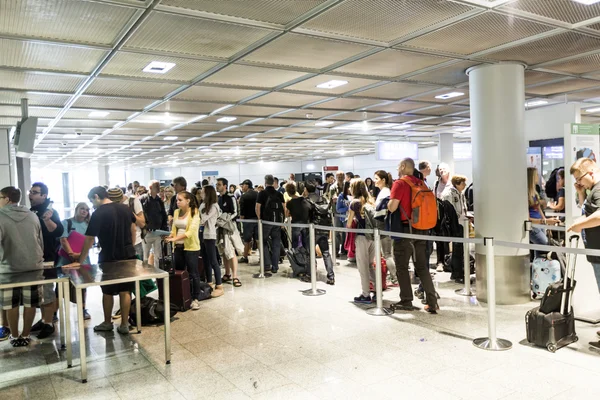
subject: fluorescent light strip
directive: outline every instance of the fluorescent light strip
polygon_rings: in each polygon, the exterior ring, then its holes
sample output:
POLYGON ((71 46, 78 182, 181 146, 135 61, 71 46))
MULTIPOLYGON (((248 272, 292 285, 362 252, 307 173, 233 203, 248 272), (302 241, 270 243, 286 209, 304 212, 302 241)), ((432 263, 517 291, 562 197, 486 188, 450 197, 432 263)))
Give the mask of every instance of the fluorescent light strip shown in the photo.
POLYGON ((331 89, 342 86, 348 84, 348 81, 342 80, 331 80, 320 84, 315 87, 319 88, 326 89, 331 89))
POLYGON ((537 100, 535 101, 526 102, 525 105, 525 106, 529 107, 533 107, 537 106, 544 105, 548 104, 548 101, 544 100, 537 100))
MULTIPOLYGON (((600 107, 594 107, 596 108, 587 109, 586 111, 587 113, 591 113, 600 112, 600 107)), ((600 1, 600 0, 597 0, 599 1, 600 1)))
POLYGON ((573 1, 586 5, 590 5, 595 4, 600 2, 600 0, 573 0, 573 1))

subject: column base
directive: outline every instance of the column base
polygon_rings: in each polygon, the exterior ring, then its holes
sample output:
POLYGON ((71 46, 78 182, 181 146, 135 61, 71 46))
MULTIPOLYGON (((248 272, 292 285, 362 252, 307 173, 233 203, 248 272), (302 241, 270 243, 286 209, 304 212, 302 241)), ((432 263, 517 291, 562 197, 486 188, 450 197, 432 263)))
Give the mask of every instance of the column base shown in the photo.
MULTIPOLYGON (((495 256, 496 305, 510 305, 527 303, 531 301, 530 292, 530 271, 529 255, 522 256, 495 256)), ((476 295, 478 301, 483 302, 487 302, 487 279, 486 256, 482 254, 476 254, 476 295)))

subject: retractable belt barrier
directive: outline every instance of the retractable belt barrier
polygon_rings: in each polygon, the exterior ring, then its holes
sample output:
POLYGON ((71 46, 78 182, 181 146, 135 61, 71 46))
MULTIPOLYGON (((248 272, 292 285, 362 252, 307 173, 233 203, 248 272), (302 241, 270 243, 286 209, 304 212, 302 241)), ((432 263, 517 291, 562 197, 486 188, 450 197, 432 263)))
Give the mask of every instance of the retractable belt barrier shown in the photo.
POLYGON ((566 227, 564 226, 558 225, 554 225, 536 224, 532 223, 529 225, 533 228, 543 229, 548 230, 562 232, 566 232, 566 227))

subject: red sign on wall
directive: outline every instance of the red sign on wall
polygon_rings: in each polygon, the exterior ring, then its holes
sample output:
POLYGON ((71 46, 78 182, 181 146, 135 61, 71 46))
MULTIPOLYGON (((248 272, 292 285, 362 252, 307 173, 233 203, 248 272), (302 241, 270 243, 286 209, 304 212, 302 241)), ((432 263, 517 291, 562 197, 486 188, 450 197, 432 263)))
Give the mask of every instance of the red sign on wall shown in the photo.
POLYGON ((323 169, 323 171, 335 171, 339 170, 339 167, 337 166, 324 166, 323 169))

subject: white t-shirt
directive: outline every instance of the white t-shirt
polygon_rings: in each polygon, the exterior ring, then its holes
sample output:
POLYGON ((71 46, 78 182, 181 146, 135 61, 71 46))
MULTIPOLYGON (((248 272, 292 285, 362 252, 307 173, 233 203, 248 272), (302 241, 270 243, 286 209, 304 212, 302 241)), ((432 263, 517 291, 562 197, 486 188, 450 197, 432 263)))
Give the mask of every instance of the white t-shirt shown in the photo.
POLYGON ((381 189, 376 199, 375 204, 376 208, 379 204, 384 198, 392 196, 391 195, 391 190, 387 187, 383 187, 385 188, 381 189))
MULTIPOLYGON (((133 208, 132 212, 137 216, 139 213, 143 212, 143 208, 141 203, 139 199, 132 197, 133 199, 133 208)), ((136 223, 136 242, 133 244, 136 245, 142 243, 141 230, 141 229, 136 223)), ((124 196, 124 200, 121 202, 124 204, 128 206, 129 206, 129 198, 124 196)))
MULTIPOLYGON (((179 236, 185 234, 187 226, 189 216, 188 212, 185 217, 186 218, 180 219, 182 218, 176 218, 178 219, 174 220, 174 224, 177 230, 177 234, 175 235, 179 236)), ((184 240, 178 240, 180 241, 176 241, 176 244, 184 244, 184 240)))

